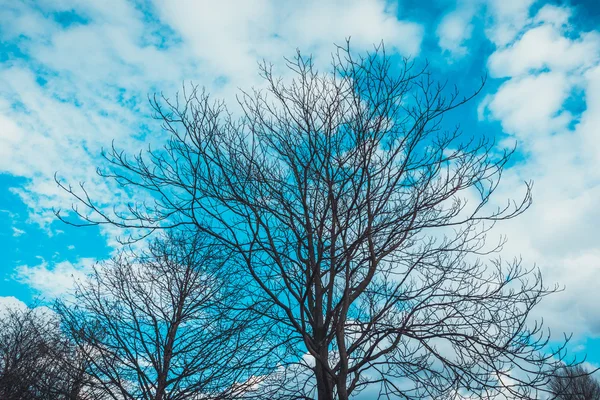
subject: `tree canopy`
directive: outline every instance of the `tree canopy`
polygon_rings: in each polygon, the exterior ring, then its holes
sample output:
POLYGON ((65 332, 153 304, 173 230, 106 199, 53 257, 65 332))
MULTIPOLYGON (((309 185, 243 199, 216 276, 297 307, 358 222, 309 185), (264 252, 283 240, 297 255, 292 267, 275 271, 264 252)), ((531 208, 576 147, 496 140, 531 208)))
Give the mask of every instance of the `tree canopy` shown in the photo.
MULTIPOLYGON (((257 318, 248 331, 268 336, 270 355, 277 358, 277 365, 250 382, 256 383, 244 395, 260 396, 261 389, 278 398, 346 399, 368 389, 383 398, 538 398, 560 366, 564 347, 548 348, 549 333, 529 318, 531 310, 557 287, 544 286, 539 270, 525 266, 520 259, 503 260, 499 253, 504 242, 489 244, 485 239, 496 222, 517 217, 531 204, 531 183, 524 183, 524 197, 514 200, 493 198, 514 149, 498 148, 492 140, 479 132, 467 135, 457 127, 447 128, 443 118, 473 98, 480 89, 465 97, 410 60, 389 57, 382 44, 363 56, 353 53, 348 45, 336 48, 329 73, 318 72, 310 58, 299 54, 287 61, 288 70, 280 78, 266 62, 259 67, 266 88, 241 92, 237 102, 242 115, 237 117, 222 103, 194 85, 172 99, 154 96, 150 102, 168 137, 165 146, 130 156, 113 146, 105 154, 110 166, 99 173, 144 200, 111 210, 90 197, 82 184, 77 190, 59 180, 59 184, 77 199, 79 220, 57 212, 67 222, 78 225, 110 224, 125 229, 135 242, 157 231, 175 232, 183 238, 202 237, 227 258, 222 269, 236 272, 218 285, 235 285, 237 295, 226 307, 228 311, 242 309, 257 318)), ((177 278, 157 275, 156 285, 175 285, 177 278)), ((136 282, 137 275, 128 269, 116 282, 136 282)), ((92 287, 81 293, 95 293, 92 287)), ((153 307, 149 300, 138 300, 153 307)))

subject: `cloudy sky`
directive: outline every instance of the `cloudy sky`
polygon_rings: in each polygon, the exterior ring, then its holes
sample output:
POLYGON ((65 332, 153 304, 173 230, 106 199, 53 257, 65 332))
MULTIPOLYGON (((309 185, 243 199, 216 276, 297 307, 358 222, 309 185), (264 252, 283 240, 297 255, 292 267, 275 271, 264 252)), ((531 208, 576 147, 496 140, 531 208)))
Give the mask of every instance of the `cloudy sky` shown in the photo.
POLYGON ((573 332, 572 353, 580 355, 588 353, 590 362, 600 365, 600 59, 600 7, 595 0, 552 1, 512 0, 289 1, 259 0, 209 2, 189 0, 0 0, 0 121, 0 305, 38 298, 52 299, 69 291, 74 277, 81 277, 94 261, 107 258, 114 249, 114 231, 96 228, 77 229, 56 221, 52 209, 69 208, 72 200, 54 183, 54 174, 73 184, 84 181, 94 197, 107 204, 115 200, 114 189, 94 175, 102 147, 114 140, 117 146, 136 152, 161 137, 158 123, 152 119, 146 96, 157 91, 172 96, 186 81, 202 85, 218 97, 231 100, 239 89, 260 85, 256 63, 262 59, 278 64, 298 48, 324 65, 335 44, 350 36, 354 50, 366 50, 383 39, 389 52, 429 61, 434 74, 469 91, 487 74, 485 91, 455 117, 466 132, 494 135, 501 146, 518 142, 518 156, 506 171, 499 197, 518 197, 525 180, 534 180, 534 205, 524 216, 498 227, 496 234, 508 234, 509 242, 503 253, 509 257, 521 255, 526 263, 540 267, 548 284, 560 283, 566 289, 542 303, 536 312, 555 335, 573 332))

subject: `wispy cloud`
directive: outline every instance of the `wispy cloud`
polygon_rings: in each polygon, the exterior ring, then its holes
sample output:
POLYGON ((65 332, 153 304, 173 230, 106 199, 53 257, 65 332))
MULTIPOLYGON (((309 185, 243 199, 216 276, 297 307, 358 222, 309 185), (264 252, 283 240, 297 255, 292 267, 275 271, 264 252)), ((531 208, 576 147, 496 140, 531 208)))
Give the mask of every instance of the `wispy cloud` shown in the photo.
POLYGON ((77 281, 82 281, 91 272, 91 268, 96 261, 92 259, 81 259, 75 264, 65 261, 50 264, 43 259, 39 264, 33 266, 23 265, 18 266, 15 271, 15 279, 26 284, 45 299, 51 299, 67 295, 71 295, 77 281))
POLYGON ((16 237, 18 237, 26 233, 24 230, 19 229, 15 227, 12 227, 13 235, 11 236, 16 237))

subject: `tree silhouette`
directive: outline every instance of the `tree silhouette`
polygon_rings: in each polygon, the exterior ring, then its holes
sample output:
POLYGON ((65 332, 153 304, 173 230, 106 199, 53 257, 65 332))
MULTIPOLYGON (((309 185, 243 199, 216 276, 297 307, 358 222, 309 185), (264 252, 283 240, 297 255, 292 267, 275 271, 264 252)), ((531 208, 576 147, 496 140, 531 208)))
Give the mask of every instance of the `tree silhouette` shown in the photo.
POLYGON ((90 365, 87 372, 103 399, 181 400, 186 399, 232 399, 246 392, 262 352, 258 350, 264 343, 261 337, 249 335, 246 327, 253 322, 243 310, 238 311, 230 305, 239 303, 231 272, 222 270, 223 256, 218 249, 196 235, 191 238, 172 234, 152 241, 148 250, 141 253, 123 251, 110 262, 96 267, 89 279, 78 284, 75 299, 58 303, 57 308, 65 330, 90 365))
POLYGON ((4 400, 90 400, 95 399, 91 390, 85 390, 86 382, 85 367, 71 343, 67 341, 60 329, 58 318, 48 308, 32 306, 24 309, 13 307, 3 310, 0 319, 0 397, 4 400))
POLYGON ((417 69, 412 62, 387 56, 383 44, 364 56, 356 56, 347 45, 333 53, 331 73, 319 73, 310 59, 299 54, 287 61, 288 75, 278 78, 269 64, 260 64, 266 89, 240 93, 238 101, 244 115, 236 119, 222 101, 215 101, 195 86, 173 99, 155 97, 151 103, 169 138, 164 148, 130 157, 114 147, 105 155, 112 167, 99 173, 151 201, 127 205, 125 212, 110 212, 89 197, 83 185, 77 190, 56 180, 86 208, 77 212, 84 221, 66 220, 74 225, 111 224, 140 234, 133 241, 158 230, 183 229, 208 235, 229 256, 228 263, 245 283, 244 302, 260 305, 260 318, 275 325, 281 368, 268 376, 262 386, 268 388, 267 378, 288 374, 288 378, 307 377, 279 387, 279 395, 295 398, 346 399, 367 387, 377 387, 381 398, 489 398, 497 395, 529 399, 546 390, 549 377, 559 366, 563 348, 547 350, 548 335, 539 324, 527 321, 532 308, 557 288, 544 286, 538 270, 524 267, 520 260, 505 261, 496 255, 504 243, 486 244, 486 235, 497 221, 518 217, 531 203, 530 183, 524 183, 525 196, 498 208, 490 202, 513 150, 498 149, 483 134, 466 137, 459 128, 444 129, 443 117, 467 102, 481 90, 466 97, 434 80, 427 68, 417 69))
POLYGON ((575 366, 566 366, 560 370, 558 374, 552 378, 549 385, 552 392, 557 400, 600 400, 600 383, 592 377, 588 371, 580 364, 575 366))

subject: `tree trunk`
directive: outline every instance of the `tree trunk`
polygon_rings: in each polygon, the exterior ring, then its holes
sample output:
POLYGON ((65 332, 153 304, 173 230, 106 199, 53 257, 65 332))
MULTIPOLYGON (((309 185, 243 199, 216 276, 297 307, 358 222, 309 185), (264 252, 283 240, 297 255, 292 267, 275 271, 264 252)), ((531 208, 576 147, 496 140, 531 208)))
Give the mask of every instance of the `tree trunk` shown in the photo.
POLYGON ((321 363, 317 361, 315 371, 315 375, 317 384, 317 388, 318 400, 334 400, 334 395, 333 391, 334 387, 334 384, 331 377, 327 372, 321 363))
POLYGON ((163 368, 158 377, 157 390, 155 400, 162 400, 165 398, 167 382, 169 374, 171 361, 173 353, 175 338, 177 334, 177 330, 179 325, 179 319, 181 311, 181 302, 179 305, 180 307, 177 312, 177 321, 173 323, 169 330, 167 334, 167 339, 164 352, 163 359, 163 368))
POLYGON ((339 374, 341 375, 338 375, 337 386, 337 392, 338 400, 348 400, 349 397, 346 382, 347 384, 347 375, 343 374, 339 374))

